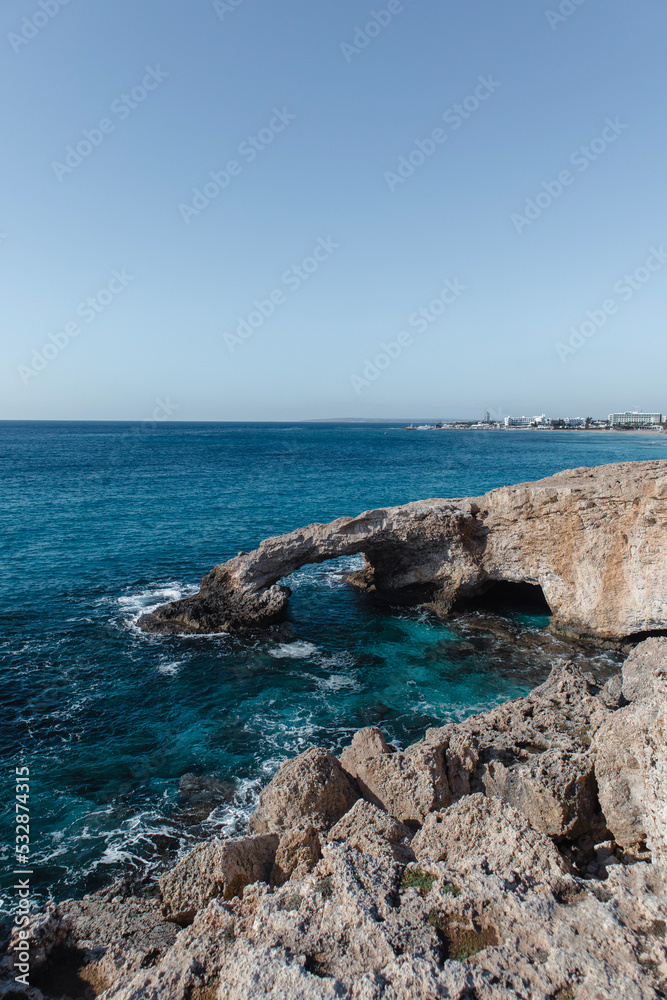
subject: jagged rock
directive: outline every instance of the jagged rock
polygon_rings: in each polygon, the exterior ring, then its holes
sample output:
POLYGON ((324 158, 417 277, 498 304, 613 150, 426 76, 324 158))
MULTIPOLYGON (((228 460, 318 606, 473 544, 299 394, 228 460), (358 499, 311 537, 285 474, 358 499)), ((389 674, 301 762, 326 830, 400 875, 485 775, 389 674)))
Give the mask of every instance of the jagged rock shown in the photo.
POLYGON ((506 703, 482 715, 469 717, 464 722, 426 731, 426 742, 442 748, 449 761, 449 780, 453 801, 473 790, 497 796, 521 810, 535 829, 558 838, 576 838, 592 829, 600 836, 606 831, 599 810, 594 774, 594 760, 589 751, 593 737, 601 725, 613 715, 608 690, 604 698, 594 678, 569 661, 557 661, 546 681, 525 698, 506 703), (457 760, 456 741, 461 748, 458 755, 458 787, 453 772, 457 760))
MULTIPOLYGON (((154 965, 173 945, 179 931, 178 927, 163 918, 159 901, 151 898, 145 899, 130 895, 122 881, 80 900, 66 900, 57 907, 51 905, 31 919, 29 928, 31 983, 45 992, 48 997, 55 995, 55 983, 79 981, 81 995, 96 996, 123 975, 132 975, 140 969, 154 965)), ((27 999, 43 995, 36 990, 24 992, 27 999)), ((0 983, 0 998, 4 995, 0 983)))
POLYGON ((394 817, 378 808, 368 801, 358 800, 354 805, 338 822, 329 832, 328 838, 331 842, 340 840, 355 844, 363 837, 375 837, 390 843, 397 843, 404 840, 410 840, 413 835, 412 831, 394 817))
POLYGON ((290 591, 277 581, 306 564, 363 552, 365 558, 364 585, 393 598, 404 595, 428 600, 445 614, 456 599, 482 592, 496 581, 539 585, 553 613, 552 628, 565 635, 593 636, 612 640, 667 627, 667 589, 664 569, 667 553, 667 462, 650 461, 568 470, 547 479, 496 489, 479 498, 449 500, 435 499, 368 511, 354 518, 341 518, 329 524, 313 524, 264 541, 254 551, 241 554, 217 566, 202 579, 200 593, 156 610, 138 621, 144 630, 163 633, 237 631, 263 627, 283 617, 290 591))
POLYGON ((421 742, 413 745, 406 750, 392 754, 383 754, 357 764, 357 781, 363 797, 403 822, 414 826, 421 824, 428 813, 449 803, 452 797, 447 777, 443 748, 421 742))
POLYGON ((473 867, 508 878, 516 876, 534 883, 559 884, 570 869, 548 837, 534 830, 522 814, 504 802, 477 793, 460 800, 443 812, 430 814, 411 843, 418 863, 443 861, 450 869, 463 870, 473 867))
POLYGON ((61 907, 49 903, 42 911, 30 916, 26 924, 23 920, 20 927, 13 927, 8 946, 8 954, 11 955, 20 950, 22 945, 27 942, 29 948, 30 958, 29 964, 32 971, 38 971, 47 964, 54 951, 73 945, 71 920, 66 916, 61 907))
POLYGON ((354 805, 331 830, 328 838, 330 842, 342 841, 364 853, 376 853, 387 847, 395 859, 406 863, 414 859, 414 854, 409 846, 413 834, 409 828, 368 801, 359 800, 354 805))
POLYGON ((602 809, 608 826, 618 844, 627 849, 646 845, 655 859, 667 860, 667 639, 649 639, 635 648, 623 665, 623 696, 631 703, 613 714, 597 733, 593 749, 595 753, 595 770, 602 809))
POLYGON ((469 777, 478 763, 477 742, 475 737, 452 726, 438 741, 423 740, 412 745, 404 751, 392 753, 382 752, 376 756, 364 759, 359 755, 354 766, 358 784, 364 798, 380 807, 404 823, 420 824, 428 813, 445 806, 455 799, 470 792, 469 777))
POLYGON ((377 727, 367 727, 356 732, 353 737, 352 744, 343 750, 340 757, 341 766, 353 777, 357 777, 359 765, 376 756, 394 752, 395 748, 388 744, 381 730, 377 727))
POLYGON ((250 824, 250 830, 256 834, 279 833, 307 823, 319 830, 326 831, 352 806, 359 796, 350 778, 332 754, 320 748, 312 748, 297 757, 282 764, 275 776, 261 794, 259 804, 250 824))
POLYGON ((242 892, 245 886, 258 881, 268 882, 271 874, 279 841, 277 835, 266 835, 200 843, 180 861, 174 868, 159 879, 165 914, 172 920, 182 923, 191 922, 195 915, 210 899, 217 898, 230 899, 242 892))
POLYGON ((599 697, 607 707, 614 711, 623 706, 625 702, 622 690, 623 684, 622 674, 616 674, 607 680, 603 688, 601 689, 599 697))
POLYGON ((636 646, 624 662, 622 670, 622 694, 627 703, 650 699, 667 699, 667 637, 648 639, 636 646))
MULTIPOLYGON (((104 1000, 254 1000, 261 995, 287 1000, 471 1000, 547 1000, 552 998, 654 1000, 664 987, 667 959, 663 928, 667 905, 667 870, 651 864, 615 868, 604 887, 563 874, 557 887, 546 881, 508 877, 484 870, 460 854, 460 868, 429 861, 427 871, 410 866, 414 879, 401 878, 402 866, 388 864, 384 854, 363 854, 343 842, 326 845, 322 861, 306 879, 293 880, 273 892, 261 885, 246 888, 242 899, 210 902, 157 966, 116 983, 104 1000)), ((506 829, 490 825, 485 854, 493 858, 505 849, 498 841, 506 829)), ((515 818, 519 815, 496 801, 491 806, 515 818)), ((450 808, 462 810, 463 801, 450 808)))
POLYGON ((122 943, 124 952, 123 967, 138 967, 151 964, 173 944, 180 929, 173 923, 165 920, 159 898, 141 898, 124 894, 114 894, 113 887, 79 900, 66 900, 60 907, 71 928, 71 944, 81 950, 93 951, 122 943))
POLYGON ((276 854, 270 880, 272 885, 279 886, 283 884, 293 877, 298 878, 303 877, 313 869, 322 856, 320 837, 317 830, 312 826, 288 831, 282 834, 276 854))
POLYGON ((522 812, 534 830, 542 832, 556 839, 568 838, 573 840, 583 835, 596 824, 598 811, 597 789, 594 774, 594 762, 590 754, 583 752, 572 754, 561 749, 540 754, 527 764, 516 764, 508 768, 501 761, 489 762, 484 775, 484 787, 487 795, 495 796, 522 812))

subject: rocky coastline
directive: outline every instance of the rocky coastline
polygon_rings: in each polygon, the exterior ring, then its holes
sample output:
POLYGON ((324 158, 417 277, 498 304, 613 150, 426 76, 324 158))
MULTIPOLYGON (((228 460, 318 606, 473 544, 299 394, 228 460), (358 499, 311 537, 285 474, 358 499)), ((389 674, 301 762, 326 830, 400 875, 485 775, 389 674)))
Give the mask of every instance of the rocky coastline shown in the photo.
POLYGON ((667 557, 667 461, 651 461, 568 470, 540 481, 495 489, 479 498, 433 499, 368 511, 325 524, 312 524, 264 541, 253 552, 244 552, 216 566, 202 578, 199 593, 157 609, 137 622, 144 631, 165 634, 194 634, 255 631, 279 621, 286 615, 290 590, 279 581, 304 565, 362 553, 365 568, 348 579, 350 583, 392 603, 421 602, 445 617, 459 604, 500 583, 538 587, 552 612, 551 630, 570 638, 614 641, 667 628, 667 590, 663 568, 667 557))
POLYGON ((401 751, 389 746, 379 728, 361 729, 338 759, 325 748, 313 748, 283 764, 264 791, 245 837, 200 844, 140 897, 122 882, 94 895, 49 908, 34 917, 30 929, 34 984, 17 990, 8 956, 1 967, 0 998, 102 997, 107 1000, 249 1000, 257 997, 368 1000, 474 1000, 601 1000, 661 998, 667 991, 667 638, 650 638, 634 647, 619 673, 602 685, 569 660, 556 661, 547 680, 525 697, 455 724, 428 730, 423 739, 401 751))
POLYGON ((198 596, 158 611, 144 627, 161 632, 218 627, 254 628, 283 613, 287 597, 277 581, 291 567, 352 551, 364 552, 366 566, 356 584, 388 594, 417 593, 446 615, 456 611, 458 598, 502 581, 540 586, 562 634, 616 642, 628 653, 619 673, 599 679, 566 655, 556 639, 549 677, 526 696, 456 723, 426 730, 422 739, 402 750, 391 746, 377 726, 360 730, 338 757, 328 747, 314 747, 283 763, 262 794, 244 836, 201 842, 160 878, 139 890, 128 878, 85 898, 48 906, 30 922, 31 986, 16 984, 13 966, 16 932, 0 965, 0 1000, 252 1000, 264 996, 284 1000, 657 1000, 667 997, 667 637, 640 634, 667 628, 667 590, 664 586, 667 462, 649 462, 570 471, 537 483, 495 490, 476 501, 426 501, 315 526, 267 542, 212 571, 198 596))

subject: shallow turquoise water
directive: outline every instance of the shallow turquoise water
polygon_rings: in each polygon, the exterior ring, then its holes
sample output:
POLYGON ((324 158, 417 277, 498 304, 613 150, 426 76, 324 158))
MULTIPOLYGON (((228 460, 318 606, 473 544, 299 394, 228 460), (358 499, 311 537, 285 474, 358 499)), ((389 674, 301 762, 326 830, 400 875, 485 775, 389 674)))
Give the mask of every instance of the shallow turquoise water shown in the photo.
MULTIPOLYGON (((59 898, 98 887, 129 866, 141 873, 201 836, 240 831, 260 789, 283 759, 315 743, 339 749, 359 725, 378 724, 401 746, 420 736, 425 727, 461 717, 526 691, 545 677, 549 662, 535 653, 480 632, 463 634, 418 609, 381 607, 351 591, 341 579, 354 560, 306 567, 288 581, 293 591, 288 621, 259 637, 166 638, 142 635, 133 624, 141 611, 196 589, 200 576, 212 566, 269 536, 303 524, 424 497, 475 495, 502 484, 537 478, 565 468, 615 461, 667 457, 667 441, 657 436, 583 433, 408 432, 388 425, 287 425, 157 424, 152 430, 128 424, 0 423, 0 528, 2 548, 2 724, 0 748, 7 789, 13 791, 14 764, 27 761, 33 777, 32 826, 36 888, 59 898), (180 776, 189 773, 215 776, 230 787, 226 798, 203 824, 186 813, 190 804, 177 787, 180 776)), ((514 622, 533 631, 548 621, 530 609, 513 609, 514 622)), ((3 812, 4 859, 8 859, 11 828, 3 812)))

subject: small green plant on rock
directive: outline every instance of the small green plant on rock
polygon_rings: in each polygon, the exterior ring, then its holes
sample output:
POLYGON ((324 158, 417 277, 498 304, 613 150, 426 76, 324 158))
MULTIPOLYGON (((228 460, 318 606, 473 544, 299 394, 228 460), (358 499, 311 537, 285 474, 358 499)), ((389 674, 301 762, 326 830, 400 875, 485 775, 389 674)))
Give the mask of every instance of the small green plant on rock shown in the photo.
POLYGON ((478 929, 466 926, 460 917, 435 910, 431 910, 428 916, 428 923, 436 929, 444 950, 444 957, 452 961, 462 962, 488 947, 498 945, 499 940, 494 928, 489 926, 478 929))
POLYGON ((447 895, 451 894, 452 896, 457 897, 462 893, 460 888, 452 884, 445 884, 442 888, 442 892, 447 895))
POLYGON ((560 988, 554 995, 554 1000, 574 1000, 575 995, 573 987, 569 985, 560 988))
POLYGON ((436 879, 436 875, 418 870, 410 870, 406 869, 403 874, 399 887, 399 892, 403 892, 412 887, 417 888, 424 898, 431 890, 436 879))

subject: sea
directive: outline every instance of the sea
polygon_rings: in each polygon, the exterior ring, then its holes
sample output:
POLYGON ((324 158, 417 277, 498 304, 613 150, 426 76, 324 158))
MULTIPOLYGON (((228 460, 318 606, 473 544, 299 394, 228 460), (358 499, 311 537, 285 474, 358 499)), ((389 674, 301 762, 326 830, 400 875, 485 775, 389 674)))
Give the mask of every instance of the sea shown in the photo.
MULTIPOLYGON (((494 487, 547 476, 563 469, 620 461, 667 458, 667 436, 588 432, 412 431, 390 423, 165 423, 0 422, 1 673, 0 771, 6 802, 0 813, 3 877, 0 908, 5 915, 14 907, 13 876, 15 768, 30 768, 31 885, 34 903, 83 895, 124 876, 144 883, 201 839, 242 834, 260 792, 282 761, 316 744, 338 753, 360 726, 378 725, 399 748, 420 738, 427 727, 455 721, 527 692, 547 676, 554 653, 511 637, 544 635, 549 610, 513 601, 501 609, 514 633, 441 621, 421 607, 386 606, 349 588, 344 575, 360 564, 360 556, 306 567, 284 580, 293 590, 287 620, 261 634, 166 637, 144 634, 135 625, 141 613, 197 590, 199 578, 210 568, 269 537, 302 525, 423 498, 478 495, 494 487)), ((577 654, 589 668, 607 675, 618 667, 618 654, 588 649, 577 654)))

